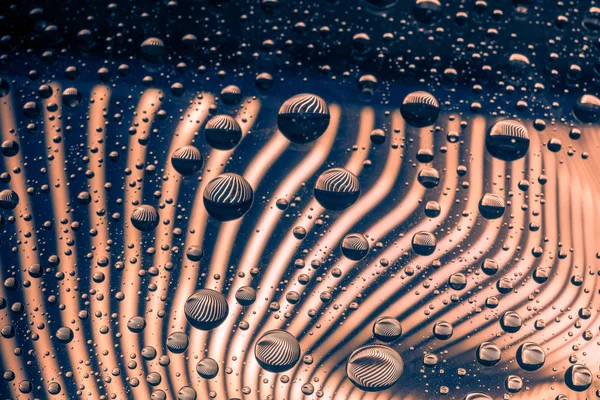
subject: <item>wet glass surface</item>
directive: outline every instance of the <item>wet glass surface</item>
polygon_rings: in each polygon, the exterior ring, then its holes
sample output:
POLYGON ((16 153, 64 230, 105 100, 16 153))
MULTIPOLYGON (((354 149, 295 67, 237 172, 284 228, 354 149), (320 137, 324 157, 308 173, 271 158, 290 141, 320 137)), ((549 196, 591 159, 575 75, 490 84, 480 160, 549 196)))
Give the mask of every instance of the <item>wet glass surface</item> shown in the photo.
POLYGON ((126 1, 110 3, 48 0, 34 3, 9 1, 0 4, 0 280, 0 394, 3 399, 405 399, 581 399, 598 397, 599 235, 600 218, 598 164, 600 104, 597 93, 600 10, 589 2, 389 0, 341 1, 126 1))

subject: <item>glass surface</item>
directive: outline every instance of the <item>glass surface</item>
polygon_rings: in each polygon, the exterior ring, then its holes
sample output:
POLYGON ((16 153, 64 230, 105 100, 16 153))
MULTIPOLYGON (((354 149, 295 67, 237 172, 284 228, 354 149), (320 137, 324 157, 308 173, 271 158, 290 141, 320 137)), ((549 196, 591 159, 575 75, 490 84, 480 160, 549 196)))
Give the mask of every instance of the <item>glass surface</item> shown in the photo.
POLYGON ((598 348, 600 237, 599 89, 600 10, 591 1, 491 0, 381 0, 43 1, 4 0, 0 4, 0 353, 1 399, 242 399, 246 400, 347 399, 586 399, 600 397, 598 348))

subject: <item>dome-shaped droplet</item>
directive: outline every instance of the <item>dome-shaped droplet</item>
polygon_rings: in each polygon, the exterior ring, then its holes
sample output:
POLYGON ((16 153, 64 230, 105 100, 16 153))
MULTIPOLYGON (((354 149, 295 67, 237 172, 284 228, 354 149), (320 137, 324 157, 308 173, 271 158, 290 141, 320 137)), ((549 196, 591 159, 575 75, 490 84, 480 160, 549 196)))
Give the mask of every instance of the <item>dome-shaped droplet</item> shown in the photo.
POLYGON ((219 369, 218 363, 213 359, 208 357, 199 361, 196 366, 196 371, 202 378, 207 379, 212 379, 217 376, 219 369))
POLYGON ((154 230, 160 221, 160 217, 158 213, 154 207, 150 205, 141 205, 133 210, 131 217, 131 221, 134 227, 141 231, 145 232, 154 230))
POLYGON ((254 351, 255 357, 261 367, 266 370, 272 372, 283 372, 292 368, 299 360, 301 351, 300 346, 296 338, 288 332, 281 330, 273 330, 267 332, 259 338, 255 345, 254 351))
POLYGON ((217 177, 207 184, 204 191, 203 198, 205 207, 210 216, 220 221, 230 221, 241 217, 249 210, 252 204, 254 195, 253 190, 249 184, 242 176, 232 173, 225 173, 217 177))
POLYGON ((190 176, 196 174, 202 169, 203 163, 203 159, 202 155, 198 149, 190 144, 177 149, 171 154, 171 162, 174 169, 180 174, 186 176, 190 176))
POLYGON ((483 261, 483 262, 481 266, 483 272, 487 275, 493 275, 499 270, 499 266, 497 262, 493 259, 488 258, 483 261))
POLYGON ((363 259, 368 254, 369 250, 369 243, 365 236, 360 233, 350 233, 344 237, 341 243, 341 250, 343 255, 349 259, 355 261, 359 261, 363 259))
POLYGON ((359 198, 361 191, 358 179, 352 172, 342 168, 333 168, 323 172, 318 178, 314 188, 314 194, 317 201, 324 207, 329 210, 336 211, 344 210, 354 204, 359 198))
POLYGON ((530 61, 528 57, 522 54, 514 53, 509 56, 508 65, 512 73, 523 73, 530 65, 530 61))
POLYGON ((379 318, 374 322, 372 330, 374 335, 376 339, 385 342, 392 342, 400 338, 402 334, 402 327, 400 323, 397 319, 392 317, 386 316, 379 318))
POLYGON ((60 327, 56 332, 56 337, 60 342, 64 343, 68 343, 72 341, 74 337, 74 334, 71 328, 67 327, 60 327))
POLYGON ((12 157, 18 154, 20 147, 18 143, 14 140, 5 140, 1 145, 0 149, 2 154, 6 157, 12 157))
POLYGON ((56 395, 60 393, 62 389, 60 384, 57 382, 50 382, 47 387, 47 389, 48 393, 52 395, 56 395))
POLYGON ((544 350, 538 344, 531 342, 526 342, 520 345, 516 354, 516 358, 518 363, 521 368, 527 371, 533 371, 537 370, 543 366, 545 362, 546 356, 544 350))
POLYGON ((483 342, 477 347, 476 354, 476 358, 479 363, 484 366, 491 366, 495 365, 500 361, 501 357, 501 352, 497 345, 491 342, 483 342))
POLYGON ((140 47, 141 52, 145 59, 149 61, 158 61, 165 53, 165 47, 164 43, 160 38, 150 37, 143 41, 140 47))
POLYGON ((503 198, 496 194, 490 193, 486 193, 480 201, 478 206, 480 214, 485 218, 491 220, 500 218, 504 214, 505 208, 505 202, 503 198))
POLYGON ((440 215, 441 211, 441 207, 439 203, 435 201, 428 201, 425 206, 424 211, 425 215, 430 218, 434 218, 440 215))
POLYGON ((74 87, 70 87, 65 89, 62 94, 62 101, 65 106, 72 108, 76 107, 80 104, 82 100, 82 96, 78 89, 74 87))
POLYGON ((143 331, 144 330, 146 326, 146 322, 144 318, 140 316, 135 316, 131 318, 130 318, 128 322, 127 321, 127 326, 130 331, 135 333, 139 333, 143 331))
POLYGON ((579 98, 573 106, 573 113, 577 119, 584 123, 593 123, 597 122, 600 118, 600 98, 590 94, 586 94, 579 98))
POLYGON ((237 146, 241 140, 242 136, 242 130, 236 119, 228 115, 216 115, 208 121, 204 129, 206 142, 212 147, 219 150, 230 150, 237 146))
POLYGON ((409 94, 405 97, 401 106, 400 109, 402 116, 410 125, 421 128, 424 127, 429 126, 435 123, 440 113, 440 107, 438 102, 434 96, 427 92, 421 91, 417 91, 409 94))
POLYGON ((524 125, 519 122, 512 120, 502 120, 495 123, 489 130, 486 139, 486 148, 491 155, 499 159, 506 161, 513 161, 521 158, 526 155, 529 148, 530 142, 529 134, 524 125))
POLYGON ((413 8, 413 14, 416 20, 421 23, 429 25, 433 23, 439 19, 442 13, 442 6, 439 0, 416 0, 415 4, 413 8))
POLYGON ((32 119, 36 117, 40 114, 40 108, 38 104, 35 102, 32 101, 25 103, 23 107, 23 113, 26 118, 30 118, 32 119))
POLYGON ((368 345, 357 349, 350 356, 346 365, 346 373, 351 382, 360 389, 364 391, 373 392, 381 391, 392 387, 400 378, 404 369, 404 363, 400 355, 394 350, 388 347, 380 345, 368 345))
POLYGON ((433 333, 436 338, 440 340, 446 340, 450 338, 453 334, 453 327, 449 322, 445 321, 439 321, 434 324, 433 329, 433 333))
POLYGON ((514 333, 520 330, 522 325, 522 319, 519 314, 513 311, 506 311, 500 319, 500 324, 503 330, 508 333, 514 333))
POLYGON ((212 330, 221 324, 226 318, 229 312, 228 302, 221 293, 211 289, 200 289, 195 292, 187 299, 184 307, 184 311, 187 319, 190 324, 197 329, 202 330, 212 330))
POLYGON ((12 210, 18 205, 19 201, 19 197, 16 192, 10 189, 7 189, 0 191, 0 208, 8 210, 12 210))
POLYGON ((565 374, 565 383, 569 389, 578 392, 583 392, 587 390, 591 385, 593 380, 593 375, 589 368, 583 365, 579 364, 575 364, 568 368, 565 374))
POLYGON ((187 334, 183 332, 175 332, 170 335, 167 339, 166 345, 169 351, 173 353, 178 354, 185 352, 187 350, 189 343, 189 339, 187 334))
POLYGON ((425 187, 429 189, 436 187, 439 183, 440 179, 440 174, 435 168, 427 167, 420 170, 418 174, 418 181, 425 187))
POLYGON ((523 382, 522 378, 516 375, 509 375, 505 380, 504 385, 507 392, 511 393, 515 393, 519 392, 522 388, 523 386, 523 382))
POLYGON ((254 303, 256 296, 256 290, 249 286, 244 286, 239 288, 236 292, 235 296, 236 300, 240 305, 244 306, 248 306, 254 303))
POLYGON ((197 245, 190 245, 186 251, 186 256, 189 260, 193 262, 197 262, 201 260, 202 259, 204 254, 203 251, 202 247, 197 245))
POLYGON ((467 279, 465 274, 461 273, 454 273, 449 276, 448 281, 448 286, 454 290, 458 291, 463 289, 466 287, 467 283, 467 279))
POLYGON ((184 386, 180 388, 180 389, 177 393, 177 400, 196 400, 197 396, 197 394, 194 388, 190 386, 184 386))
POLYGON ((435 251, 437 243, 435 236, 429 232, 422 231, 414 234, 411 243, 413 251, 418 255, 423 256, 427 256, 431 255, 435 251))
POLYGON ((329 125, 330 119, 329 109, 327 103, 319 96, 312 94, 298 94, 285 101, 279 110, 277 121, 278 127, 281 133, 292 142, 301 144, 312 142, 321 136, 326 130, 329 125))
POLYGON ((221 90, 220 96, 221 100, 224 104, 231 105, 235 105, 239 103, 241 99, 241 91, 239 87, 235 85, 229 85, 221 90))

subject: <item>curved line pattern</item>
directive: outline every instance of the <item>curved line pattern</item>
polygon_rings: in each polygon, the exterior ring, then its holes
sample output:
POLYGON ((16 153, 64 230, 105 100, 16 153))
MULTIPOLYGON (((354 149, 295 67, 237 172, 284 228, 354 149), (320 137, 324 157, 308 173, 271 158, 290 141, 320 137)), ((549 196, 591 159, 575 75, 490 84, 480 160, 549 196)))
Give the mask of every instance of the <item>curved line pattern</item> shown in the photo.
MULTIPOLYGON (((170 400, 193 389, 199 398, 304 399, 310 391, 324 399, 424 399, 424 392, 409 383, 422 369, 459 379, 461 388, 448 388, 459 399, 474 378, 494 382, 490 395, 501 395, 504 378, 511 374, 523 377, 528 387, 510 398, 542 398, 568 392, 569 398, 585 398, 569 389, 563 374, 575 362, 592 370, 593 391, 597 390, 598 264, 597 240, 600 223, 598 160, 576 157, 578 149, 600 149, 597 128, 587 126, 576 150, 566 131, 537 132, 530 122, 499 121, 490 132, 483 116, 441 114, 436 128, 410 128, 398 109, 383 114, 371 107, 345 110, 310 93, 294 96, 278 108, 251 97, 241 102, 235 116, 209 119, 215 100, 210 93, 197 94, 180 117, 159 112, 166 105, 161 90, 145 89, 132 113, 129 130, 121 137, 123 116, 108 117, 119 104, 111 88, 102 84, 91 88, 83 139, 72 134, 77 118, 65 98, 83 94, 51 82, 52 96, 41 101, 43 136, 24 136, 10 93, 0 101, 4 172, 2 187, 3 243, 0 297, 1 350, 8 397, 15 398, 151 398, 163 392, 170 400), (283 114, 329 114, 329 127, 313 144, 292 143, 273 125, 268 139, 254 126, 283 114), (487 155, 486 135, 527 139, 529 148, 524 158, 506 162, 487 155), (207 128, 241 130, 242 141, 232 150, 209 149, 200 133, 207 128), (202 197, 219 204, 255 203, 248 213, 233 221, 219 222, 209 216, 202 197), (328 212, 316 199, 313 189, 338 193, 361 192, 355 204, 340 212, 328 212), (482 368, 476 357, 477 347, 492 341, 502 356, 496 367, 482 368), (152 142, 165 118, 176 123, 167 150, 152 142), (198 162, 198 175, 183 176, 175 170, 172 159, 198 162), (552 150, 550 138, 570 143, 569 154, 552 150), (417 161, 419 148, 436 156, 429 162, 417 161), (525 370, 521 345, 525 343, 532 371, 525 370), (427 203, 435 204, 440 215, 424 214, 427 203), (459 141, 445 139, 443 132, 461 132, 459 141), (493 260, 498 270, 480 268, 485 259, 493 260), (380 132, 371 140, 375 126, 385 127, 384 144, 380 132), (445 320, 446 336, 433 329, 445 320), (361 253, 362 257, 344 257, 342 251, 361 253), (152 229, 136 230, 135 221, 152 229), (457 378, 457 368, 465 368, 465 375, 457 378), (42 177, 31 180, 36 167, 42 177), (418 246, 432 252, 415 252, 418 246)), ((435 98, 419 94, 408 101, 438 107, 435 98)))
MULTIPOLYGON (((20 153, 12 157, 4 157, 5 170, 13 172, 9 186, 18 196, 20 200, 12 212, 15 217, 15 231, 19 245, 14 251, 18 252, 19 263, 24 268, 18 268, 22 282, 28 280, 25 267, 35 264, 40 264, 40 259, 35 224, 32 217, 33 209, 28 199, 25 174, 25 164, 20 153)), ((33 343, 37 367, 44 381, 49 383, 54 382, 58 383, 62 389, 66 387, 61 375, 57 360, 51 355, 46 356, 48 349, 52 348, 50 333, 45 328, 47 320, 46 302, 41 283, 33 281, 31 285, 23 288, 23 298, 26 304, 31 306, 26 315, 32 327, 32 334, 38 338, 33 343)), ((2 141, 13 140, 20 144, 13 106, 12 94, 8 94, 0 103, 0 120, 2 141)), ((62 390, 56 397, 60 399, 68 399, 66 392, 62 390)), ((20 149, 24 147, 19 144, 20 149)))
MULTIPOLYGON (((65 321, 72 321, 70 328, 74 333, 74 339, 72 343, 72 351, 68 352, 72 365, 78 365, 82 356, 88 355, 88 350, 85 345, 85 329, 77 314, 81 307, 78 294, 70 289, 77 286, 78 274, 77 261, 78 257, 76 241, 74 233, 71 229, 64 229, 64 225, 69 225, 73 220, 68 209, 64 206, 69 204, 71 196, 65 171, 67 155, 64 148, 64 140, 56 140, 64 133, 61 91, 61 86, 57 84, 52 84, 53 95, 44 102, 44 135, 48 157, 49 186, 51 195, 54 220, 61 222, 55 224, 55 232, 57 239, 57 254, 61 259, 60 264, 65 275, 64 284, 60 285, 60 299, 66 305, 64 315, 65 321), (50 103, 57 104, 56 112, 51 112, 50 103)), ((111 350, 110 341, 106 339, 96 330, 91 329, 94 334, 94 339, 106 353, 96 352, 100 368, 105 374, 110 369, 117 367, 116 354, 111 350), (100 367, 103 363, 104 368, 100 367)), ((108 307, 104 307, 101 296, 109 294, 110 289, 98 291, 99 295, 90 298, 92 305, 92 325, 98 325, 102 323, 101 318, 96 318, 97 311, 101 313, 103 318, 109 318, 108 307)), ((89 396, 99 396, 99 392, 95 382, 88 384, 86 377, 89 372, 77 369, 75 381, 79 387, 89 387, 89 396)), ((124 386, 119 376, 106 381, 108 392, 124 395, 124 386)))

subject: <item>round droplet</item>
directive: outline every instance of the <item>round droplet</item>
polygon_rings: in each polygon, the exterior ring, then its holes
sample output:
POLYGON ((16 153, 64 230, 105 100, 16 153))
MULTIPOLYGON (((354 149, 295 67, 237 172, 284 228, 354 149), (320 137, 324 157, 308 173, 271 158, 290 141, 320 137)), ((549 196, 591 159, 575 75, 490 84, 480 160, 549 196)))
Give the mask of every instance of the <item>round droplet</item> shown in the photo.
POLYGON ((440 358, 436 355, 431 353, 428 353, 423 356, 423 366, 428 367, 426 368, 431 368, 435 367, 438 363, 440 358))
POLYGON ((201 246, 195 245, 191 245, 186 251, 186 256, 189 260, 193 262, 197 262, 201 260, 203 257, 203 250, 201 246))
POLYGON ((154 207, 150 205, 141 205, 133 210, 131 217, 131 221, 134 227, 141 231, 146 232, 154 230, 158 225, 160 220, 160 216, 154 207))
POLYGON ((127 326, 130 331, 135 333, 139 333, 143 331, 146 326, 146 322, 144 318, 140 316, 135 316, 131 318, 130 318, 128 322, 127 321, 127 326))
POLYGON ((415 91, 406 96, 400 108, 402 116, 410 125, 420 128, 434 124, 438 117, 440 112, 440 107, 438 102, 434 96, 427 92, 421 91, 415 91))
POLYGON ((167 339, 166 345, 169 351, 176 354, 181 354, 187 350, 189 344, 189 340, 188 335, 182 332, 175 332, 170 335, 167 339))
POLYGON ((419 183, 425 187, 429 189, 436 187, 439 183, 440 179, 440 174, 435 168, 427 167, 419 171, 418 178, 419 183))
POLYGON ((174 169, 180 174, 184 176, 191 176, 199 172, 203 166, 203 159, 202 155, 198 149, 190 144, 177 149, 171 154, 171 162, 174 169))
POLYGON ((13 140, 7 140, 2 143, 2 144, 0 148, 2 154, 6 157, 12 157, 18 154, 20 148, 19 143, 13 140))
POLYGON ((240 305, 244 306, 248 306, 254 303, 256 296, 256 292, 254 288, 248 286, 244 286, 239 288, 236 292, 235 296, 236 300, 240 305))
MULTIPOLYGON (((151 395, 150 400, 167 400, 167 397, 166 392, 161 389, 157 389, 157 390, 152 391, 151 395)), ((150 380, 148 383, 154 386, 159 384, 161 382, 153 383, 155 382, 154 378, 151 383, 150 380)), ((156 375, 152 375, 153 379, 156 375)), ((153 373, 151 374, 155 374, 157 373, 153 373)))
POLYGON ((442 13, 442 6, 439 0, 416 0, 415 4, 413 8, 413 14, 416 20, 421 23, 429 25, 433 23, 439 19, 442 13))
POLYGON ((227 105, 235 105, 239 103, 241 99, 241 91, 239 87, 234 85, 230 85, 222 89, 220 96, 222 102, 227 105))
POLYGON ((509 56, 508 65, 510 69, 513 73, 521 73, 525 71, 530 65, 530 61, 527 56, 518 53, 514 53, 509 56))
POLYGON ((542 348, 538 344, 531 342, 524 342, 518 349, 516 354, 516 358, 518 363, 521 368, 527 371, 533 371, 537 370, 543 366, 545 362, 546 355, 542 348))
POLYGON ((314 188, 314 194, 317 201, 324 207, 329 210, 336 211, 341 211, 351 206, 358 200, 361 191, 358 179, 352 172, 342 168, 333 168, 323 172, 318 178, 314 188))
POLYGON ((32 102, 27 102, 23 107, 23 113, 26 118, 34 118, 38 116, 40 112, 40 108, 38 104, 36 102, 30 101, 32 102))
POLYGON ((503 330, 508 333, 514 333, 520 330, 522 325, 522 319, 519 314, 513 311, 506 311, 502 316, 500 320, 500 324, 503 330))
POLYGON ((466 276, 462 273, 455 273, 450 275, 448 279, 448 284, 450 288, 457 291, 461 290, 465 288, 467 284, 467 280, 466 276))
POLYGON ((177 393, 177 400, 194 400, 197 398, 197 394, 194 388, 193 388, 189 386, 183 386, 177 393))
POLYGON ((349 259, 355 261, 359 261, 363 259, 368 254, 369 250, 369 243, 365 236, 359 233, 350 233, 344 237, 341 243, 341 250, 343 255, 349 259))
POLYGON ((505 380, 504 385, 507 392, 512 393, 516 393, 518 392, 522 389, 523 385, 523 381, 520 376, 514 375, 509 375, 505 380))
POLYGON ((64 105, 73 108, 77 106, 81 103, 82 97, 82 96, 78 89, 73 87, 70 87, 65 89, 62 94, 62 101, 64 105))
POLYGON ((146 360, 152 360, 156 357, 157 353, 155 348, 151 346, 147 346, 143 348, 141 353, 142 357, 146 360))
POLYGON ((52 395, 56 395, 60 393, 61 391, 61 385, 57 382, 50 382, 47 387, 47 389, 48 393, 52 395))
POLYGON ((230 150, 237 146, 241 140, 242 136, 242 130, 236 119, 228 115, 218 115, 211 118, 207 123, 205 127, 205 134, 206 142, 212 147, 219 150, 230 150))
POLYGON ((597 122, 600 118, 600 99, 594 95, 588 94, 584 94, 573 106, 573 113, 577 119, 584 123, 593 123, 597 122))
POLYGON ((486 193, 480 201, 478 206, 480 214, 485 218, 489 220, 497 219, 501 217, 504 213, 505 209, 505 203, 503 198, 496 194, 486 193))
POLYGON ((74 337, 74 334, 71 328, 67 327, 60 327, 56 332, 56 337, 59 341, 63 343, 67 343, 71 342, 74 337))
POLYGON ((327 103, 319 96, 312 94, 298 94, 285 101, 279 110, 277 121, 278 127, 281 133, 292 142, 301 144, 311 142, 319 138, 326 130, 329 125, 330 119, 329 109, 327 103))
POLYGON ((513 161, 521 158, 526 155, 530 144, 530 138, 527 129, 519 122, 512 120, 502 120, 495 123, 489 130, 486 139, 486 147, 489 153, 496 158, 506 161, 513 161))
POLYGON ((373 144, 374 144, 378 145, 384 143, 386 139, 386 134, 384 133, 386 132, 381 129, 375 129, 371 132, 370 139, 373 144))
POLYGON ((254 350, 255 357, 261 367, 266 370, 272 372, 283 372, 292 368, 299 360, 301 351, 300 346, 296 338, 288 332, 281 330, 272 330, 261 336, 256 343, 254 350))
POLYGON ((196 366, 196 371, 202 378, 207 379, 212 379, 217 376, 219 369, 218 363, 213 359, 208 357, 199 361, 196 366))
POLYGON ((400 355, 394 350, 388 347, 380 345, 369 345, 356 349, 350 356, 346 365, 346 373, 351 382, 360 389, 364 391, 373 392, 381 391, 392 387, 400 378, 404 369, 404 363, 400 355))
POLYGON ((411 243, 413 251, 418 255, 423 256, 427 256, 431 255, 435 251, 437 243, 434 235, 429 232, 422 231, 414 234, 411 243))
POLYGON ((449 322, 443 321, 439 321, 434 324, 433 329, 433 333, 436 338, 440 340, 446 340, 450 338, 453 334, 453 327, 449 322))
POLYGON ((476 352, 476 356, 477 360, 481 365, 486 366, 491 366, 495 365, 500 361, 501 357, 501 352, 499 348, 495 344, 491 342, 484 342, 478 346, 476 352))
POLYGON ((372 328, 374 337, 378 340, 388 343, 399 339, 402 334, 402 327, 400 323, 397 319, 392 317, 385 316, 376 320, 372 328))
POLYGON ((187 319, 190 324, 197 329, 206 331, 211 330, 220 325, 227 317, 229 310, 227 301, 221 293, 211 289, 200 289, 195 292, 187 299, 184 307, 184 311, 187 319))
POLYGON ((499 266, 497 262, 493 259, 488 258, 483 261, 483 262, 481 267, 483 272, 487 275, 493 275, 499 270, 499 266))
POLYGON ((165 53, 165 47, 164 43, 160 38, 150 37, 142 42, 140 49, 142 54, 146 60, 151 61, 158 61, 165 53))
POLYGON ((12 210, 18 205, 19 201, 19 197, 16 192, 10 189, 7 189, 0 191, 0 208, 8 210, 12 210))
POLYGON ((203 199, 205 207, 210 216, 220 221, 230 221, 242 217, 250 208, 252 204, 254 195, 253 190, 249 184, 242 176, 232 173, 225 173, 217 177, 208 183, 204 191, 203 199))
POLYGON ((586 390, 591 386, 593 378, 592 372, 586 366, 579 364, 575 364, 568 368, 564 375, 566 384, 568 388, 574 391, 578 392, 582 392, 586 390))
POLYGON ((426 204, 424 211, 425 215, 430 218, 434 218, 440 215, 441 211, 441 207, 439 203, 435 201, 428 201, 426 204))

